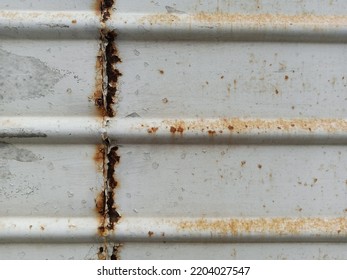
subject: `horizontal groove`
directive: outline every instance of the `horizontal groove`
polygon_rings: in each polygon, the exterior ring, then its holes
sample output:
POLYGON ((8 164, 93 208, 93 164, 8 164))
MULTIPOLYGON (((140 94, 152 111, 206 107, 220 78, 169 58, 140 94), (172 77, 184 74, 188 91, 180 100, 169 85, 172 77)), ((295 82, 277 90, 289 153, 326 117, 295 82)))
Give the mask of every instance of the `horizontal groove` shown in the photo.
MULTIPOLYGON (((192 13, 173 13, 151 14, 118 12, 113 14, 107 22, 108 29, 116 29, 120 39, 135 40, 208 40, 249 41, 323 42, 347 43, 347 16, 319 15, 301 14, 297 15, 275 14, 233 14, 217 12, 209 13, 198 12, 192 13)), ((102 25, 96 12, 90 11, 71 12, 67 11, 18 11, 2 10, 0 14, 0 33, 2 38, 59 39, 65 38, 70 39, 98 39, 98 32, 102 25)))
MULTIPOLYGON (((347 217, 318 217, 296 218, 279 217, 269 218, 155 218, 148 218, 123 217, 116 226, 115 230, 105 233, 109 241, 118 243, 131 242, 205 242, 209 243, 232 242, 244 243, 255 242, 347 242, 347 217)), ((59 218, 27 217, 8 217, 0 219, 0 243, 27 243, 31 242, 50 243, 79 243, 100 241, 104 237, 97 234, 98 223, 97 218, 71 218, 63 217, 59 218)))
POLYGON ((160 145, 167 144, 218 145, 341 145, 347 145, 347 120, 341 119, 248 119, 233 118, 211 119, 166 119, 168 120, 135 118, 111 119, 106 121, 107 125, 102 128, 101 119, 84 117, 63 117, 59 118, 51 117, 13 117, 11 118, 0 118, 0 141, 18 143, 59 143, 96 144, 107 138, 114 144, 156 144, 160 145))

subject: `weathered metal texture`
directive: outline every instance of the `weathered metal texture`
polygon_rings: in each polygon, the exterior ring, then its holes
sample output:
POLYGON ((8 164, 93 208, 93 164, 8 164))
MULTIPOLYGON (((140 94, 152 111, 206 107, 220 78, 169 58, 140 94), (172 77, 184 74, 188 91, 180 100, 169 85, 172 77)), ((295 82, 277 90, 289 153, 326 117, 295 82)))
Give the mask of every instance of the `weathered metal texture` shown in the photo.
POLYGON ((113 259, 158 258, 253 258, 346 258, 347 222, 347 171, 346 66, 347 1, 316 1, 225 0, 213 1, 127 1, 119 0, 42 2, 37 0, 25 1, 3 0, 0 5, 0 203, 0 258, 113 259))

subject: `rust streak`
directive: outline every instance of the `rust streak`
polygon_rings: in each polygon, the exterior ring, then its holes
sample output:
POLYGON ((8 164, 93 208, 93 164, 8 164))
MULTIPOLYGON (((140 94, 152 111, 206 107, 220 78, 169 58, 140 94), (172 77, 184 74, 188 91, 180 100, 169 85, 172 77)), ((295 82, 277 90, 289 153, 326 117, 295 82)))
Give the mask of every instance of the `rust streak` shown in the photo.
POLYGON ((328 15, 298 14, 294 15, 280 14, 270 14, 266 13, 260 14, 248 14, 217 12, 219 11, 210 13, 201 12, 190 15, 185 14, 181 15, 167 14, 155 14, 143 16, 138 20, 140 24, 147 24, 153 25, 157 24, 164 25, 168 25, 177 24, 181 22, 189 22, 190 24, 195 21, 200 23, 211 24, 218 24, 222 23, 225 24, 254 25, 260 27, 268 25, 277 26, 285 26, 300 25, 311 26, 317 30, 321 26, 332 26, 347 25, 347 16, 341 15, 336 15, 332 16, 328 15))
POLYGON ((314 229, 314 231, 332 234, 336 233, 343 234, 347 234, 347 218, 341 218, 332 218, 328 219, 320 218, 259 218, 215 220, 201 219, 194 221, 182 221, 177 224, 178 230, 201 231, 210 231, 218 234, 239 236, 244 234, 255 233, 267 234, 272 233, 279 235, 299 234, 314 229))
POLYGON ((233 118, 231 119, 203 120, 182 121, 184 120, 167 120, 163 121, 163 124, 169 127, 171 133, 175 133, 180 126, 183 130, 188 126, 190 130, 209 131, 216 131, 225 130, 236 133, 254 131, 268 131, 266 132, 282 130, 282 132, 295 131, 299 130, 311 132, 327 132, 331 133, 338 132, 347 132, 347 120, 339 119, 273 119, 245 119, 233 118))

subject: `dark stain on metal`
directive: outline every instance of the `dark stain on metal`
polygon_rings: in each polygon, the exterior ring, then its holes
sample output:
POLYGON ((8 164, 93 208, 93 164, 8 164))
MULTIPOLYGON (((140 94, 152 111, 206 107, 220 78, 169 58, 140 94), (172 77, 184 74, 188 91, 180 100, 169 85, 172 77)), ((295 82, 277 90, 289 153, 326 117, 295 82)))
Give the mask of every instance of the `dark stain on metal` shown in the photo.
POLYGON ((211 136, 214 136, 216 133, 216 131, 212 130, 208 130, 208 134, 211 136))
POLYGON ((110 259, 113 260, 118 260, 120 259, 119 252, 120 254, 120 250, 122 246, 122 244, 118 243, 117 245, 116 243, 113 247, 113 249, 110 259))
POLYGON ((148 231, 148 237, 152 237, 154 234, 154 232, 152 231, 148 231))

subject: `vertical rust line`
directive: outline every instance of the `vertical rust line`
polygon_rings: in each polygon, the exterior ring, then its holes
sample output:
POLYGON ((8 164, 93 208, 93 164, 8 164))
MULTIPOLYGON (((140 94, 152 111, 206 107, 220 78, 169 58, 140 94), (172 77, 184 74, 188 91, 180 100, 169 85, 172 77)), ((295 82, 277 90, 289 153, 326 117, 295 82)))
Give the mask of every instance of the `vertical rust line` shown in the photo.
POLYGON ((109 232, 115 230, 115 226, 121 217, 117 209, 115 202, 115 192, 118 182, 115 173, 115 169, 120 161, 120 157, 117 146, 112 147, 111 142, 107 134, 107 122, 109 118, 113 118, 116 114, 113 105, 117 102, 118 86, 118 78, 122 75, 117 68, 117 64, 121 62, 116 44, 117 32, 108 28, 106 23, 111 16, 115 4, 115 0, 96 0, 96 7, 100 19, 101 26, 99 39, 100 45, 97 57, 97 69, 96 82, 97 88, 93 96, 94 102, 102 119, 102 127, 104 131, 102 138, 103 141, 102 146, 97 148, 98 158, 102 158, 103 186, 101 191, 95 200, 97 212, 100 218, 98 233, 104 240, 104 246, 99 248, 97 253, 98 259, 119 259, 119 249, 122 244, 113 244, 113 250, 108 250, 108 238, 109 232), (108 251, 111 251, 109 256, 108 251))

